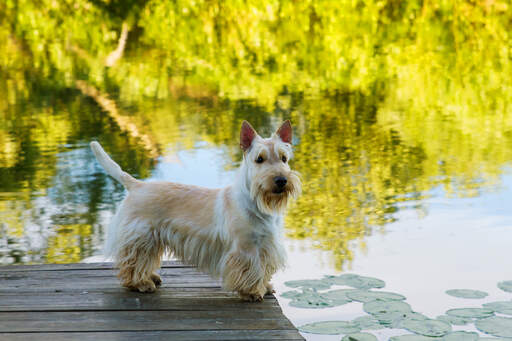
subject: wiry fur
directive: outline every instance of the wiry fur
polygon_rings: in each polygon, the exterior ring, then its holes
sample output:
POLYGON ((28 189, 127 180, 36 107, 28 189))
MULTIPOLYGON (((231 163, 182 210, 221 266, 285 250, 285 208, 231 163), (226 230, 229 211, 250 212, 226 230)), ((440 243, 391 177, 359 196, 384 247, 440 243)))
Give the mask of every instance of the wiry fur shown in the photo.
POLYGON ((245 155, 234 184, 221 189, 211 189, 168 182, 145 183, 135 179, 123 171, 103 150, 97 142, 92 142, 91 147, 99 162, 111 176, 122 183, 130 191, 111 222, 106 243, 106 254, 113 257, 120 270, 119 277, 124 286, 143 292, 153 292, 162 281, 156 273, 163 254, 169 252, 186 263, 196 265, 200 269, 215 277, 221 277, 225 289, 238 292, 242 298, 250 301, 261 300, 265 293, 272 290, 270 282, 272 275, 285 264, 285 252, 280 242, 282 226, 282 218, 288 199, 300 194, 300 181, 297 173, 291 170, 287 161, 292 157, 291 140, 291 127, 288 121, 270 138, 262 139, 246 121, 242 126, 241 145, 245 155), (289 182, 277 194, 275 176, 284 176, 289 182), (261 156, 265 160, 261 164, 254 161, 261 156))

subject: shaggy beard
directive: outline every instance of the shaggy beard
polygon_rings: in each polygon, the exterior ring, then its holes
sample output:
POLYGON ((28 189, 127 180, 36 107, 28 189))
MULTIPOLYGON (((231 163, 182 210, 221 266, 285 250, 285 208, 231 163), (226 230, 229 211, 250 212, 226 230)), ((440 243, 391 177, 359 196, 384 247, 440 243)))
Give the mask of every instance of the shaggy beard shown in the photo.
POLYGON ((288 182, 282 193, 273 193, 272 190, 265 190, 262 183, 259 181, 254 181, 251 185, 251 198, 256 202, 258 209, 262 212, 270 215, 275 214, 283 214, 287 206, 288 200, 290 197, 295 199, 301 194, 301 184, 298 172, 292 171, 287 178, 288 182))

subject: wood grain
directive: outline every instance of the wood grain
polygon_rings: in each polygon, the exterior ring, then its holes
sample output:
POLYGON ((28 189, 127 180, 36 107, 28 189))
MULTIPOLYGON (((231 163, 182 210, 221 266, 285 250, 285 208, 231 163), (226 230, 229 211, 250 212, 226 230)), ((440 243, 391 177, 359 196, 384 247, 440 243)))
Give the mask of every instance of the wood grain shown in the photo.
POLYGON ((160 272, 164 283, 156 293, 146 294, 130 291, 120 286, 112 263, 73 264, 14 266, 0 267, 0 340, 39 340, 43 341, 80 340, 151 340, 305 340, 283 314, 275 296, 266 296, 264 302, 252 303, 241 301, 235 293, 223 291, 218 280, 211 278, 192 267, 175 262, 165 262, 160 272))
POLYGON ((135 341, 139 340, 150 341, 195 341, 250 340, 278 340, 282 341, 301 340, 305 340, 294 330, 220 330, 208 331, 156 331, 124 332, 100 332, 78 333, 74 332, 64 333, 39 333, 35 335, 32 333, 8 333, 4 334, 0 333, 0 341, 24 341, 28 340, 47 341, 74 341, 78 340, 87 341, 135 341))

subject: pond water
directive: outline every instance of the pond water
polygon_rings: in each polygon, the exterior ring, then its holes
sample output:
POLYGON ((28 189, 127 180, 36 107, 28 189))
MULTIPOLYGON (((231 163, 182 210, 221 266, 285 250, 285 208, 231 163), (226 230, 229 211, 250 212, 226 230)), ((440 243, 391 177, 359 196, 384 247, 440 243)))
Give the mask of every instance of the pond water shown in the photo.
MULTIPOLYGON (((284 282, 350 273, 379 278, 387 283, 384 290, 403 294, 414 310, 433 318, 452 308, 479 307, 486 302, 512 300, 512 295, 497 288, 497 282, 511 280, 512 203, 512 50, 509 35, 511 6, 498 1, 483 5, 468 2, 454 9, 447 2, 432 8, 414 1, 395 6, 393 1, 337 2, 309 5, 291 1, 261 7, 259 2, 239 6, 232 2, 129 2, 128 18, 110 6, 84 0, 75 1, 73 15, 59 2, 43 0, 37 7, 30 2, 0 4, 0 45, 3 52, 0 62, 0 264, 63 263, 100 260, 107 224, 125 194, 123 187, 105 174, 92 155, 87 143, 97 139, 125 171, 145 181, 164 180, 214 187, 230 184, 243 155, 238 146, 239 126, 245 118, 264 136, 271 134, 285 118, 294 125, 295 158, 290 165, 302 174, 303 195, 290 205, 285 221, 285 242, 289 257, 289 268, 277 274, 274 281, 283 310, 296 326, 318 321, 349 320, 365 315, 361 304, 356 302, 323 310, 294 308, 281 294, 289 289, 284 282), (490 294, 476 301, 446 295, 448 289, 478 289, 490 294), (125 50, 114 60, 112 52, 125 50)), ((371 331, 381 340, 406 333, 402 328, 371 331)), ((303 334, 309 340, 340 340, 340 336, 303 334)), ((476 331, 472 324, 453 329, 476 331)))
MULTIPOLYGON (((464 156, 449 151, 449 145, 442 153, 428 156, 419 148, 412 148, 390 129, 378 127, 376 121, 362 117, 351 122, 343 121, 343 112, 353 104, 349 95, 345 103, 323 98, 301 99, 297 105, 304 110, 339 111, 338 119, 330 122, 321 121, 311 130, 306 114, 298 113, 293 119, 296 129, 294 168, 301 172, 304 185, 303 196, 291 205, 286 221, 286 246, 289 257, 289 267, 275 277, 278 295, 290 289, 283 282, 295 279, 320 279, 325 276, 346 272, 380 278, 386 282, 385 290, 403 294, 416 311, 435 318, 451 308, 480 306, 484 302, 510 300, 512 296, 498 289, 497 282, 512 278, 509 255, 512 238, 512 177, 509 161, 498 164, 475 163, 476 169, 491 168, 497 173, 477 172, 474 179, 464 173, 465 163, 453 168, 453 175, 444 174, 444 159, 453 160, 464 156), (483 300, 470 301, 445 295, 445 291, 454 288, 481 289, 491 294, 483 300), (429 167, 440 169, 437 174, 426 173, 429 167)), ((0 202, 0 259, 2 264, 72 262, 101 260, 101 249, 107 223, 124 194, 124 189, 104 173, 93 157, 87 143, 97 139, 127 171, 147 181, 166 180, 212 187, 223 186, 231 182, 241 157, 237 140, 239 121, 231 122, 224 128, 215 120, 229 109, 196 104, 181 100, 162 104, 145 113, 159 128, 167 142, 159 144, 158 157, 151 159, 143 143, 134 143, 105 112, 89 99, 76 95, 66 107, 57 101, 47 107, 48 113, 35 115, 17 112, 20 138, 25 138, 12 166, 3 168, 0 202), (27 129, 41 129, 39 136, 27 129)), ((285 313, 297 326, 310 322, 328 320, 348 320, 365 315, 359 302, 327 309, 302 309, 289 306, 290 299, 278 297, 285 313)), ((267 133, 278 125, 283 116, 254 112, 253 102, 238 103, 240 116, 251 118, 257 129, 267 133)), ((382 340, 405 331, 387 329, 373 332, 382 340)), ((312 340, 338 340, 337 336, 303 334, 312 340)), ((475 330, 464 326, 461 330, 475 330)))

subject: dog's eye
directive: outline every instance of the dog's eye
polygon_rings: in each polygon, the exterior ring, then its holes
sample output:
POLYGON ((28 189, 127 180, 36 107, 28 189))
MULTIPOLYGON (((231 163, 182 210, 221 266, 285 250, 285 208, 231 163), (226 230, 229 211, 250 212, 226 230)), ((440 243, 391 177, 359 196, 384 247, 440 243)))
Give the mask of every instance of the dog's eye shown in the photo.
POLYGON ((282 160, 285 164, 287 161, 287 157, 283 155, 282 158, 282 160))
POLYGON ((263 163, 264 161, 264 160, 260 155, 256 160, 257 163, 263 163))

